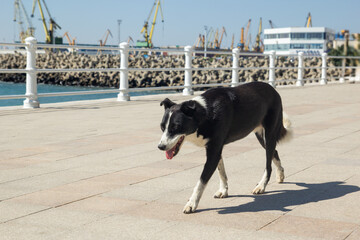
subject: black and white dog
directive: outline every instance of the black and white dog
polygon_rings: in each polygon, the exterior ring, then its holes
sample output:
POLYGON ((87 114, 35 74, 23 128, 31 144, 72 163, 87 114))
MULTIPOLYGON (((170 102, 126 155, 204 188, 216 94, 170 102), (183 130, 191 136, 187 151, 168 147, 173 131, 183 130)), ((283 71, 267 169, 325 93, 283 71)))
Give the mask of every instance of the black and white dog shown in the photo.
POLYGON ((224 145, 243 138, 252 132, 254 132, 261 145, 266 149, 266 167, 264 175, 253 191, 253 194, 260 194, 264 192, 271 175, 272 169, 271 165, 273 161, 277 169, 277 182, 284 182, 284 170, 281 164, 276 148, 277 142, 287 139, 291 136, 290 121, 283 112, 281 98, 275 89, 267 83, 254 82, 231 88, 216 88, 208 90, 201 95, 178 105, 167 98, 162 101, 160 105, 165 107, 165 112, 161 124, 162 136, 158 148, 165 151, 168 159, 173 158, 179 151, 185 139, 199 146, 205 146, 207 158, 200 179, 195 187, 192 195, 182 211, 186 213, 191 213, 195 211, 206 185, 217 167, 220 179, 220 189, 215 193, 214 198, 224 198, 228 196, 228 189, 227 178, 222 157, 222 152, 224 145))

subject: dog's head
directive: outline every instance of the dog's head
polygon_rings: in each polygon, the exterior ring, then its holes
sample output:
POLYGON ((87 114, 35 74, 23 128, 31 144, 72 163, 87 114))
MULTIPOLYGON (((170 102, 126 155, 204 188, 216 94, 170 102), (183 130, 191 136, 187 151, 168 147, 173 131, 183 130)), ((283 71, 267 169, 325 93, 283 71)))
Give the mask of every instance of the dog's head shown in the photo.
POLYGON ((160 106, 164 106, 165 111, 160 126, 163 133, 160 141, 158 147, 161 150, 166 151, 166 157, 171 160, 179 151, 181 147, 186 136, 195 132, 202 120, 205 116, 205 109, 197 102, 193 100, 187 101, 180 104, 176 104, 167 98, 160 103, 160 106))

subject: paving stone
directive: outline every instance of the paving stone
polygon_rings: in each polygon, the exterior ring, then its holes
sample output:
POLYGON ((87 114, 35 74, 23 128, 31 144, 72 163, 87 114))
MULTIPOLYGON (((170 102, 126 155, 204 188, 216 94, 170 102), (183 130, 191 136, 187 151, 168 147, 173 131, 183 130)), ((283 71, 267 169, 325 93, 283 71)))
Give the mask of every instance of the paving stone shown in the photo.
POLYGON ((114 99, 52 104, 42 104, 40 109, 22 109, 18 107, 0 108, 0 120, 3 127, 0 140, 0 239, 218 239, 358 239, 360 230, 358 199, 360 197, 360 83, 296 88, 277 88, 282 97, 285 110, 293 122, 294 137, 291 142, 277 147, 285 172, 285 182, 277 184, 275 166, 265 193, 258 196, 250 193, 261 178, 265 167, 265 153, 253 133, 242 140, 227 145, 222 152, 229 181, 229 197, 225 199, 214 199, 213 195, 220 185, 217 173, 212 176, 195 213, 187 215, 183 214, 182 210, 201 174, 206 157, 203 149, 186 142, 177 156, 171 160, 167 160, 164 153, 156 149, 162 132, 158 126, 164 110, 158 105, 163 98, 168 97, 178 102, 194 97, 180 94, 170 94, 135 97, 129 103, 118 102, 114 99))
POLYGON ((286 215, 268 225, 261 229, 263 231, 277 232, 284 233, 301 237, 305 239, 313 238, 322 239, 344 239, 358 227, 358 225, 350 223, 337 221, 333 221, 321 219, 301 217, 286 215))

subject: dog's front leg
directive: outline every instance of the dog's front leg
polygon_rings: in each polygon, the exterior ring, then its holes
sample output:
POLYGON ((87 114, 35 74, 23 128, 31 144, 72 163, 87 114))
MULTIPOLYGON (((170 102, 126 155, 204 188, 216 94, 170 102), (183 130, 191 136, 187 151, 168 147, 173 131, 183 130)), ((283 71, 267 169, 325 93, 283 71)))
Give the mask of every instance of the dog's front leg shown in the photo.
POLYGON ((196 185, 191 196, 189 200, 185 206, 183 210, 183 212, 187 214, 190 213, 195 212, 203 192, 206 186, 207 185, 203 183, 201 179, 200 179, 196 185))
POLYGON ((207 160, 206 162, 200 179, 195 187, 193 192, 189 200, 185 206, 183 210, 183 212, 187 214, 195 212, 206 185, 211 177, 215 170, 218 165, 221 155, 222 147, 221 149, 213 147, 212 148, 210 144, 208 144, 207 149, 207 160))

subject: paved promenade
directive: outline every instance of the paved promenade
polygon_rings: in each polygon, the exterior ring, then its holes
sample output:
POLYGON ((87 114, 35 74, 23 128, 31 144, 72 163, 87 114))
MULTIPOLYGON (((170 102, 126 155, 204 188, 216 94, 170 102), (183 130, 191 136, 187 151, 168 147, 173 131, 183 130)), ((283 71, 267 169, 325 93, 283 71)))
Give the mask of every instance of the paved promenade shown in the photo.
MULTIPOLYGON (((262 176, 265 166, 265 153, 253 135, 226 146, 223 152, 225 166, 229 180, 229 197, 225 199, 213 199, 219 184, 217 173, 211 179, 203 195, 196 213, 188 215, 183 214, 182 210, 199 178, 205 158, 205 151, 188 143, 184 144, 178 156, 171 160, 166 160, 165 153, 156 149, 161 133, 159 125, 164 109, 158 105, 165 95, 138 97, 127 103, 108 100, 42 105, 40 109, 0 108, 0 239, 157 239, 233 239, 360 239, 360 84, 332 85, 277 89, 282 97, 285 110, 292 120, 295 135, 293 141, 277 147, 285 170, 285 182, 279 185, 275 180, 275 170, 264 195, 252 195, 251 191, 262 176)), ((175 93, 169 97, 178 102, 189 98, 175 93)))

